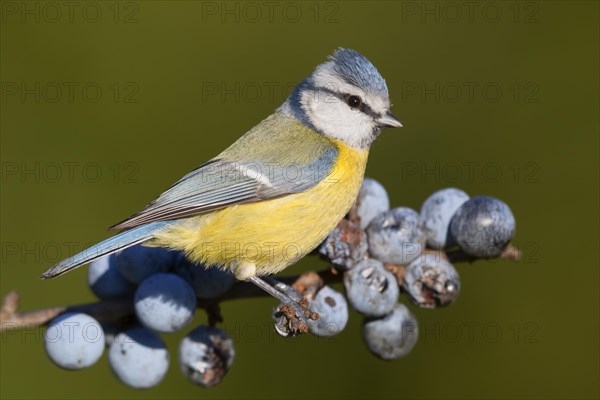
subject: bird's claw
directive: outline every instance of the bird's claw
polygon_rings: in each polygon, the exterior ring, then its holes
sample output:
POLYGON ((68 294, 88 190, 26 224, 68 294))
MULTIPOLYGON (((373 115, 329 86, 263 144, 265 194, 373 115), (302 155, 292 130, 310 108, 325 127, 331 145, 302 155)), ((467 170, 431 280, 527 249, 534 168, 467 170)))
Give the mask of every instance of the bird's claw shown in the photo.
POLYGON ((274 314, 276 321, 275 327, 277 332, 284 337, 296 336, 296 335, 308 332, 308 320, 318 320, 319 315, 308 308, 308 302, 304 296, 298 301, 290 301, 279 305, 274 314))

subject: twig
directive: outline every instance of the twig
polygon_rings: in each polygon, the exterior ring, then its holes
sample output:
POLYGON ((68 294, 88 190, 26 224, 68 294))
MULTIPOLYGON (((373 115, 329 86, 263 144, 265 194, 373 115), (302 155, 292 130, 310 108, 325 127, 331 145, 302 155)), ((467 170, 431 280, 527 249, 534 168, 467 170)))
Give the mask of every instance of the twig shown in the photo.
MULTIPOLYGON (((453 250, 445 253, 447 259, 451 262, 467 262, 471 263, 481 259, 466 254, 460 250, 453 250)), ((512 261, 516 262, 520 261, 523 253, 511 244, 509 244, 498 258, 512 261)), ((443 252, 440 253, 444 254, 443 252)))
MULTIPOLYGON (((5 297, 0 313, 0 332, 4 331, 34 327, 46 324, 59 315, 68 312, 81 312, 103 321, 116 321, 134 313, 132 299, 114 300, 102 300, 97 302, 78 305, 53 307, 29 312, 18 312, 19 293, 12 291, 5 297)), ((245 282, 237 282, 227 293, 217 298, 206 300, 198 300, 197 307, 206 310, 209 314, 210 323, 215 324, 221 320, 218 308, 218 304, 225 301, 243 298, 263 297, 269 295, 251 283, 245 282)), ((293 285, 298 281, 302 281, 305 285, 316 284, 310 280, 315 278, 319 282, 332 282, 337 279, 341 281, 341 275, 337 276, 330 271, 321 271, 312 278, 301 275, 281 277, 277 280, 293 285)))
POLYGON ((133 313, 133 305, 131 300, 121 300, 101 301, 92 303, 70 306, 60 306, 22 313, 18 312, 18 308, 19 294, 13 290, 5 297, 4 302, 0 311, 0 331, 28 328, 46 324, 57 316, 66 312, 81 312, 92 316, 100 320, 117 320, 133 313))

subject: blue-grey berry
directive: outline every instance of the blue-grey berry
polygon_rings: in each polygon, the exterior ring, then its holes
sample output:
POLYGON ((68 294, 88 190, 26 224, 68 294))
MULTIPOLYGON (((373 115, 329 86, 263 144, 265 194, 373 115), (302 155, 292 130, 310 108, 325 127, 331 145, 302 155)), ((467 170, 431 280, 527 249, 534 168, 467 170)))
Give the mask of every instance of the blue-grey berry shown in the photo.
POLYGON ((100 323, 95 319, 83 313, 69 312, 61 315, 57 317, 49 323, 44 338, 46 351, 50 359, 57 365, 62 368, 75 370, 88 367, 96 363, 101 356, 103 352, 105 344, 104 334, 100 323))
POLYGON ((193 289, 198 299, 210 299, 218 297, 224 294, 230 290, 236 282, 234 275, 228 271, 215 267, 207 267, 188 261, 182 253, 176 261, 173 272, 187 281, 193 289))
POLYGON ((147 328, 160 332, 174 332, 182 328, 190 322, 195 312, 196 306, 196 299, 194 291, 187 282, 177 275, 160 273, 151 276, 143 281, 136 291, 134 299, 134 308, 139 321, 147 328))
POLYGON ((366 318, 363 327, 363 337, 368 348, 373 354, 382 359, 387 360, 392 360, 397 359, 406 355, 412 350, 416 343, 418 338, 418 324, 414 316, 405 305, 398 303, 391 312, 383 318, 373 319, 366 318))
POLYGON ((432 254, 427 254, 420 257, 407 266, 404 274, 403 285, 403 289, 414 304, 424 308, 433 308, 447 306, 455 301, 460 291, 460 278, 455 268, 446 260, 438 255, 432 254))
POLYGON ((345 297, 340 293, 328 286, 324 286, 319 290, 314 298, 309 301, 309 309, 314 312, 318 313, 319 317, 316 321, 311 319, 307 320, 309 331, 315 335, 327 337, 339 334, 345 327, 348 321, 348 306, 345 297))
POLYGON ((427 238, 427 243, 431 248, 438 249, 442 249, 454 245, 450 232, 450 221, 458 208, 470 198, 464 191, 454 188, 445 188, 434 193, 426 199, 421 208, 420 213, 423 223, 423 229, 427 238))
POLYGON ((344 271, 350 268, 359 261, 365 258, 368 248, 367 237, 365 233, 354 221, 343 219, 336 227, 319 247, 318 252, 328 260, 339 270, 344 271))
POLYGON ((456 242, 465 253, 474 257, 483 258, 491 258, 500 256, 502 252, 513 238, 515 231, 515 219, 509 207, 502 201, 496 198, 485 196, 479 196, 471 199, 463 204, 457 211, 451 221, 451 233, 456 242))
POLYGON ((157 385, 164 377, 168 370, 170 360, 168 351, 164 343, 157 334, 143 327, 137 327, 128 330, 117 335, 110 346, 108 354, 108 358, 111 368, 121 382, 129 386, 135 388, 149 388, 157 385))
POLYGON ((420 255, 424 248, 425 242, 425 235, 422 229, 422 221, 417 212, 412 209, 404 207, 400 207, 384 212, 373 219, 367 229, 370 254, 384 263, 388 263, 404 265, 409 263, 420 255))
POLYGON ((398 299, 399 291, 398 283, 396 277, 384 267, 382 263, 374 259, 367 259, 360 262, 355 266, 344 274, 344 283, 348 300, 351 306, 357 311, 364 315, 374 317, 382 316, 388 313, 392 310, 398 299))
POLYGON ((184 375, 191 381, 206 388, 213 387, 221 383, 224 378, 231 367, 235 357, 235 348, 232 340, 224 330, 212 327, 201 325, 190 332, 185 336, 181 342, 179 350, 179 356, 181 369, 184 375))
POLYGON ((88 283, 93 293, 101 299, 105 300, 123 298, 132 298, 135 291, 135 286, 122 276, 116 269, 116 258, 114 254, 106 256, 93 261, 90 265, 88 271, 88 283))
POLYGON ((389 198, 387 192, 382 184, 375 180, 370 178, 365 178, 360 189, 356 204, 356 210, 357 214, 360 218, 360 228, 365 229, 376 216, 390 209, 389 198))
POLYGON ((177 252, 167 250, 163 248, 153 247, 149 247, 141 245, 135 245, 120 252, 116 253, 116 264, 118 272, 129 281, 135 285, 139 285, 144 280, 155 273, 168 272, 173 266, 176 260, 177 252))

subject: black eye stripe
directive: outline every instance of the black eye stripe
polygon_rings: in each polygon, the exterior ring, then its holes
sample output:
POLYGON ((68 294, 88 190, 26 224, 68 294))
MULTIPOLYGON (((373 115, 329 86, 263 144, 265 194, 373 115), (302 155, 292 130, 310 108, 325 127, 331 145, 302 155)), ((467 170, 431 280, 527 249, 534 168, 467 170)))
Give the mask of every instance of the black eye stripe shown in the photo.
MULTIPOLYGON (((324 92, 339 99, 344 102, 351 96, 351 94, 339 93, 329 88, 325 87, 313 87, 315 86, 309 88, 317 91, 324 92)), ((362 99, 360 106, 359 105, 358 110, 370 116, 374 119, 379 119, 382 115, 376 112, 362 99)))
POLYGON ((361 111, 366 114, 370 116, 374 119, 377 119, 381 117, 381 114, 380 114, 376 112, 368 105, 363 101, 360 106, 359 109, 361 111))

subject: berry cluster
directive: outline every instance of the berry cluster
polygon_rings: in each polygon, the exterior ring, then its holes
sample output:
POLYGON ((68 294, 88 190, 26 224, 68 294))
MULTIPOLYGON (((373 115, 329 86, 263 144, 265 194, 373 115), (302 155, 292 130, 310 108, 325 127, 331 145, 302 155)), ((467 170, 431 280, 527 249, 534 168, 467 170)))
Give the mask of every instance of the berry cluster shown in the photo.
MULTIPOLYGON (((449 188, 434 192, 423 204, 419 213, 407 207, 391 208, 385 188, 375 180, 366 178, 362 186, 356 204, 348 218, 340 223, 319 248, 319 252, 342 274, 348 303, 364 317, 363 336, 368 349, 378 357, 387 360, 399 358, 409 353, 417 341, 418 325, 414 316, 405 305, 398 302, 401 291, 416 306, 427 308, 446 306, 454 302, 460 291, 460 277, 448 258, 449 254, 459 254, 468 259, 499 257, 506 248, 514 235, 515 220, 508 206, 496 198, 484 196, 470 198, 463 190, 449 188)), ((328 327, 331 334, 338 333, 346 324, 348 313, 345 302, 337 301, 345 307, 337 307, 338 314, 332 317, 331 313, 320 315, 319 324, 328 327)), ((319 310, 326 306, 321 303, 319 310)))
MULTIPOLYGON (((331 280, 343 280, 345 296, 332 288, 315 272, 316 279, 299 279, 292 287, 277 282, 307 310, 307 331, 315 335, 328 337, 341 333, 349 320, 348 304, 364 316, 363 337, 369 350, 381 359, 392 360, 408 354, 417 342, 418 325, 414 315, 398 300, 402 292, 416 306, 431 308, 448 305, 455 301, 460 290, 460 279, 448 256, 454 250, 472 259, 499 257, 511 240, 515 229, 514 217, 506 204, 492 197, 470 197, 459 189, 444 189, 433 194, 424 203, 419 213, 407 207, 390 209, 388 196, 383 186, 374 180, 366 178, 355 206, 347 218, 343 220, 316 250, 333 265, 331 280)), ((191 263, 180 253, 138 245, 92 262, 88 274, 89 287, 104 302, 125 302, 133 315, 123 323, 100 322, 88 315, 78 312, 64 313, 50 322, 45 337, 46 353, 55 364, 66 369, 80 369, 95 364, 107 345, 109 363, 116 376, 126 385, 136 388, 147 388, 158 385, 169 368, 170 354, 158 333, 177 332, 188 325, 201 302, 217 302, 237 285, 233 275, 217 268, 205 268, 191 263)), ((233 363, 235 351, 232 339, 209 318, 209 324, 195 327, 180 342, 178 358, 182 373, 193 382, 207 388, 220 383, 233 363)), ((274 310, 275 330, 283 336, 296 334, 290 315, 283 304, 274 310)))
MULTIPOLYGON (((123 321, 119 324, 98 321, 83 313, 66 313, 56 318, 49 324, 45 337, 46 350, 51 360, 59 366, 68 369, 80 369, 92 365, 99 359, 107 344, 109 364, 116 376, 125 384, 134 388, 148 388, 157 385, 167 373, 170 361, 169 352, 158 333, 169 333, 181 330, 191 322, 197 308, 197 302, 218 297, 231 289, 237 280, 230 273, 214 268, 207 269, 191 263, 180 253, 138 245, 120 252, 97 260, 90 264, 88 275, 89 286, 96 296, 105 301, 127 300, 133 302, 134 321, 123 321)), ((206 388, 219 384, 231 366, 235 356, 233 342, 225 331, 208 325, 200 325, 188 333, 182 340, 179 347, 179 361, 183 374, 193 382, 206 388)))

